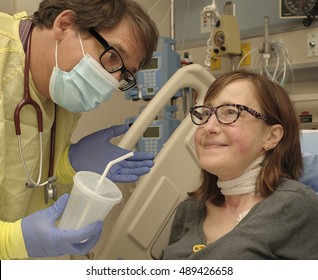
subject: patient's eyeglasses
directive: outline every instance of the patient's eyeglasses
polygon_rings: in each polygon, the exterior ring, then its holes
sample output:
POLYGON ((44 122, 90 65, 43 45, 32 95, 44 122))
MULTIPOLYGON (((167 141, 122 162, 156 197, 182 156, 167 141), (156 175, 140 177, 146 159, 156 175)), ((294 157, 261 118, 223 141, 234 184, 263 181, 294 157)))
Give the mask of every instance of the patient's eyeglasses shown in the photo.
POLYGON ((195 106, 190 108, 190 111, 192 122, 197 125, 202 125, 208 122, 209 118, 214 114, 215 114, 218 121, 223 124, 231 124, 237 121, 242 111, 246 111, 256 118, 264 121, 269 124, 277 124, 278 122, 266 115, 260 113, 246 106, 238 104, 223 104, 216 107, 209 106, 205 105, 201 106, 195 106))
POLYGON ((121 71, 121 76, 119 89, 123 91, 125 91, 135 86, 136 84, 136 80, 133 74, 128 70, 127 70, 121 57, 119 53, 110 45, 108 43, 95 29, 89 29, 89 31, 96 39, 105 49, 100 56, 100 62, 104 69, 108 71, 110 73, 114 73, 118 71, 121 71))

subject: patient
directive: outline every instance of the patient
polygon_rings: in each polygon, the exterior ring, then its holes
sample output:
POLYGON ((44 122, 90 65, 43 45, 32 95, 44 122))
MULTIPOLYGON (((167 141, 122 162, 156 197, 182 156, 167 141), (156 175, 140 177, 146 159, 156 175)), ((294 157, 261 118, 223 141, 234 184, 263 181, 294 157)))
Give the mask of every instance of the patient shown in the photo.
POLYGON ((190 109, 192 121, 198 126, 195 136, 196 153, 202 170, 202 184, 198 189, 190 193, 187 199, 178 206, 171 231, 169 245, 163 252, 162 259, 318 259, 318 195, 309 187, 297 181, 301 175, 303 166, 300 143, 300 124, 288 95, 281 86, 260 75, 240 70, 226 74, 217 79, 208 90, 203 106, 196 106, 190 109))

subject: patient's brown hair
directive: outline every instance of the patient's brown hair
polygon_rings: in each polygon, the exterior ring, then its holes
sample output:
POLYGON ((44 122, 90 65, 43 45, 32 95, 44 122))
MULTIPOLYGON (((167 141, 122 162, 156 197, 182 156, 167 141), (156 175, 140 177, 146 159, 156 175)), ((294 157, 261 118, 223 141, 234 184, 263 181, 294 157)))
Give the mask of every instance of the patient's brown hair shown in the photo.
MULTIPOLYGON (((213 99, 228 85, 238 80, 249 80, 254 86, 257 100, 262 110, 262 113, 272 118, 278 123, 282 125, 284 133, 280 143, 273 149, 266 151, 261 170, 256 182, 256 192, 264 197, 268 196, 275 191, 280 181, 283 177, 297 180, 301 174, 303 166, 300 143, 300 123, 291 100, 284 88, 277 83, 259 74, 244 70, 238 70, 223 75, 213 82, 208 90, 203 103, 208 103, 213 99)), ((195 191, 188 194, 191 196, 202 198, 204 202, 209 199, 216 205, 222 205, 224 201, 224 197, 217 185, 217 176, 202 169, 202 185, 195 191)))

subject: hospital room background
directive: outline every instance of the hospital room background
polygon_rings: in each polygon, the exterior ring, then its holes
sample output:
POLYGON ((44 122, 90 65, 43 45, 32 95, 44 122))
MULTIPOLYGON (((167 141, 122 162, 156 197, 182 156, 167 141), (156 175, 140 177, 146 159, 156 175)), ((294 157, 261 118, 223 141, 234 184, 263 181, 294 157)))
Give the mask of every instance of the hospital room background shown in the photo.
MULTIPOLYGON (((314 1, 306 1, 309 9, 313 10, 312 17, 305 17, 297 7, 297 1, 271 0, 238 0, 234 1, 216 0, 135 0, 145 7, 159 28, 160 36, 158 48, 149 67, 137 75, 137 87, 126 93, 119 92, 113 95, 111 99, 93 111, 84 113, 72 138, 74 142, 86 135, 103 128, 118 124, 126 123, 132 126, 125 136, 116 140, 116 144, 128 149, 151 150, 156 154, 155 166, 151 171, 135 184, 118 184, 124 196, 122 203, 115 206, 106 218, 102 237, 91 253, 84 256, 67 256, 62 259, 156 259, 167 243, 169 230, 176 205, 185 197, 187 192, 197 187, 199 180, 199 168, 196 161, 192 138, 194 129, 187 113, 189 108, 193 103, 202 101, 206 90, 216 76, 241 67, 252 68, 274 78, 287 88, 294 103, 305 133, 317 135, 318 129, 318 22, 315 18, 318 8, 314 1), (221 22, 220 26, 216 25, 217 19, 221 22)), ((13 14, 25 10, 30 14, 38 8, 39 0, 0 0, 0 11, 13 14)), ((313 142, 307 141, 303 148, 306 152, 313 152, 316 148, 313 142)))

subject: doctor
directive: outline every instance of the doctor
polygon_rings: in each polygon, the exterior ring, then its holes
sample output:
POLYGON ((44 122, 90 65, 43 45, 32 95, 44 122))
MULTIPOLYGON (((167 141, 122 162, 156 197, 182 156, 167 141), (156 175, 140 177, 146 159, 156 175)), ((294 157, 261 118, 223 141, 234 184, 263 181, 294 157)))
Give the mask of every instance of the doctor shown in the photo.
MULTIPOLYGON (((129 0, 43 0, 31 19, 15 15, 0 14, 1 33, 0 38, 0 213, 0 259, 57 256, 67 254, 85 254, 95 245, 100 236, 103 223, 97 222, 81 230, 73 231, 63 231, 56 228, 54 223, 62 213, 66 204, 70 189, 75 171, 90 170, 101 174, 108 162, 128 152, 110 143, 110 139, 126 132, 128 128, 122 125, 111 127, 87 136, 74 145, 69 142, 82 112, 92 110, 105 101, 117 90, 127 90, 135 85, 134 73, 147 64, 156 48, 158 33, 156 26, 146 13, 136 2, 129 0), (47 198, 56 196, 56 190, 59 198, 55 204, 47 198), (57 190, 53 188, 51 182, 56 181, 57 190), (48 209, 47 201, 52 205, 48 209)), ((133 157, 115 165, 107 176, 115 182, 133 182, 149 171, 153 164, 153 154, 136 152, 133 157)))

